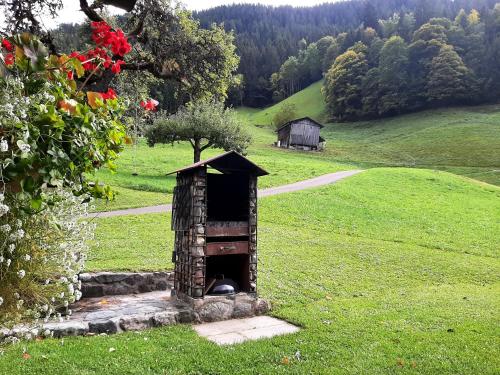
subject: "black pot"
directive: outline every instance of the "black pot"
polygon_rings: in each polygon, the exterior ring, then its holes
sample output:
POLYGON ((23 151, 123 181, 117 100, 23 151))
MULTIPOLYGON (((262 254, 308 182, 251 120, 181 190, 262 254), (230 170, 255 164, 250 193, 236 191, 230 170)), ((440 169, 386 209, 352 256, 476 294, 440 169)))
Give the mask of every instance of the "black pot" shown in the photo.
POLYGON ((234 294, 239 292, 239 288, 238 284, 231 279, 225 278, 216 281, 209 294, 218 295, 223 295, 234 294))

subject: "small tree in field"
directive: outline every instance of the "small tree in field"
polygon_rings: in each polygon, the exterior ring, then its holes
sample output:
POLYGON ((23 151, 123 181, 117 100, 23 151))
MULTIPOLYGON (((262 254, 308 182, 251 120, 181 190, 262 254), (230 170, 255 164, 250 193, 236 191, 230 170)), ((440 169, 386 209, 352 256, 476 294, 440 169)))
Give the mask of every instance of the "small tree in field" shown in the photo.
POLYGON ((168 144, 172 144, 177 141, 189 141, 193 148, 194 152, 194 162, 200 161, 202 151, 209 148, 221 148, 227 151, 233 150, 242 153, 246 150, 251 141, 251 136, 242 128, 242 124, 232 109, 224 108, 223 102, 201 101, 196 103, 191 103, 179 110, 176 114, 166 118, 157 120, 146 132, 146 136, 149 146, 153 146, 158 143, 168 144))
POLYGON ((286 123, 297 118, 297 112, 296 107, 294 104, 290 103, 286 103, 280 106, 279 111, 273 116, 273 118, 272 122, 275 127, 278 128, 285 124, 286 123))

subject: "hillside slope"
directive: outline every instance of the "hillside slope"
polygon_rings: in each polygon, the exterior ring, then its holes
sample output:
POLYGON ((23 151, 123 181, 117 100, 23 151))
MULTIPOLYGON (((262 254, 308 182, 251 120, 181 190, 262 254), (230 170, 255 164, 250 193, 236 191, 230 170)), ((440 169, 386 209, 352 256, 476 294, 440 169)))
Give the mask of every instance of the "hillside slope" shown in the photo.
POLYGON ((300 116, 308 116, 316 120, 321 121, 326 120, 325 105, 323 96, 321 93, 321 89, 323 82, 322 80, 313 84, 275 105, 259 110, 244 107, 238 109, 238 112, 243 115, 247 116, 251 124, 256 125, 271 125, 273 117, 280 109, 284 104, 291 104, 295 105, 297 112, 300 116))
MULTIPOLYGON (((327 139, 327 147, 321 156, 339 162, 357 163, 367 167, 374 166, 402 166, 427 168, 445 170, 494 184, 500 185, 500 104, 486 106, 447 108, 426 111, 379 120, 348 123, 328 123, 322 131, 322 136, 327 139)), ((243 109, 239 111, 250 124, 270 124, 272 117, 284 103, 293 103, 297 108, 298 116, 310 116, 320 121, 326 118, 324 101, 320 91, 322 81, 312 85, 282 102, 259 111, 243 109)), ((267 131, 272 132, 272 126, 267 131)))
MULTIPOLYGON (((133 332, 112 336, 67 338, 62 346, 60 340, 51 339, 6 347, 4 355, 0 357, 0 374, 41 373, 48 368, 57 368, 59 374, 102 374, 102 353, 109 353, 110 346, 117 350, 106 358, 106 374, 123 374, 125 369, 134 369, 129 373, 304 374, 346 373, 351 374, 498 374, 500 285, 499 232, 500 188, 479 184, 447 173, 425 170, 398 168, 381 168, 369 170, 334 185, 261 199, 259 209, 259 293, 273 304, 272 315, 301 326, 299 333, 231 346, 219 347, 198 336, 185 324, 145 331, 140 335, 133 332), (31 360, 22 359, 23 349, 32 356, 31 360)), ((174 236, 168 229, 170 214, 147 215, 98 219, 98 245, 94 244, 88 264, 89 270, 161 270, 172 267, 166 249, 172 249, 174 236)))

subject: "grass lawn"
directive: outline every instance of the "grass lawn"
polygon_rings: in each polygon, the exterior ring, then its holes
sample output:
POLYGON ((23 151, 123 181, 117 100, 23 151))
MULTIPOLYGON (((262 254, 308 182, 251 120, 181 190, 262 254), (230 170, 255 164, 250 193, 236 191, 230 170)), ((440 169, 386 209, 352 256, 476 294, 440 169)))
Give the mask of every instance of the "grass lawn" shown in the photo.
MULTIPOLYGON (((173 189, 175 185, 175 175, 165 176, 168 173, 192 163, 193 154, 190 144, 181 143, 174 146, 166 145, 158 145, 153 148, 148 147, 143 140, 136 149, 129 147, 124 151, 117 162, 118 168, 117 173, 111 173, 106 170, 99 171, 98 178, 113 186, 118 193, 116 200, 110 203, 100 202, 96 206, 99 211, 163 204, 171 201, 173 189), (138 175, 134 176, 135 171, 138 175)), ((263 188, 290 183, 328 173, 356 168, 352 163, 340 163, 324 157, 321 153, 291 152, 272 147, 272 134, 264 130, 253 127, 256 144, 249 149, 249 155, 250 159, 271 173, 259 181, 259 187, 263 188)), ((205 150, 202 157, 207 158, 220 154, 222 150, 205 150)))
MULTIPOLYGON (((500 189, 442 172, 411 169, 380 168, 367 171, 333 185, 311 190, 264 198, 260 202, 259 288, 262 296, 271 300, 273 308, 272 314, 301 326, 302 330, 297 334, 227 347, 219 347, 199 337, 186 325, 107 337, 71 338, 32 343, 7 348, 0 360, 0 374, 56 373, 61 374, 198 374, 341 373, 498 374, 500 367, 500 315, 500 237, 500 189), (24 345, 31 356, 27 361, 21 357, 24 345)), ((172 234, 169 229, 167 215, 158 215, 100 219, 99 231, 100 245, 91 253, 90 269, 160 269, 171 267, 172 234)))
POLYGON ((320 91, 323 84, 323 79, 311 85, 288 98, 273 106, 260 110, 245 107, 241 108, 238 108, 239 113, 244 116, 254 125, 263 125, 267 126, 271 125, 274 115, 280 110, 283 105, 288 104, 294 105, 299 116, 307 116, 319 121, 323 121, 327 119, 326 111, 323 96, 320 91))
MULTIPOLYGON (((350 123, 329 123, 322 131, 322 136, 328 141, 325 152, 315 153, 281 150, 271 146, 276 139, 274 129, 269 123, 283 102, 261 110, 240 107, 237 111, 253 136, 253 143, 248 151, 249 157, 269 171, 271 175, 260 180, 260 187, 275 186, 341 170, 387 166, 402 166, 444 170, 500 186, 500 105, 441 109, 425 111, 381 120, 350 123)), ((115 175, 103 170, 97 174, 99 178, 115 187, 120 194, 116 200, 108 204, 98 203, 98 210, 108 210, 162 204, 170 201, 176 178, 165 174, 193 162, 190 144, 160 145, 150 148, 142 141, 137 148, 129 147, 123 152, 118 162, 118 171, 115 175)), ((326 119, 324 102, 320 90, 321 80, 284 101, 296 104, 299 116, 310 116, 319 120, 326 119)), ((219 154, 222 150, 205 150, 203 159, 219 154)))
MULTIPOLYGON (((409 166, 444 170, 500 186, 500 105, 472 108, 460 108, 429 111, 378 121, 327 125, 322 134, 328 141, 326 152, 313 153, 283 150, 271 146, 274 136, 270 127, 262 128, 248 125, 254 136, 254 144, 249 150, 249 157, 272 173, 259 181, 262 188, 289 183, 327 173, 359 167, 369 168, 379 166, 409 166)), ((162 145, 150 148, 142 141, 136 149, 130 147, 125 150, 118 161, 118 171, 114 174, 104 171, 99 172, 98 177, 115 187, 119 194, 116 201, 106 204, 98 203, 99 211, 160 204, 170 202, 175 180, 175 176, 165 176, 171 171, 191 163, 192 151, 188 144, 162 145), (138 172, 138 176, 132 176, 133 172, 138 172)), ((219 154, 221 150, 206 150, 203 155, 207 158, 219 154)))
POLYGON ((327 153, 334 160, 344 162, 348 161, 370 166, 390 165, 418 167, 444 170, 494 184, 500 185, 500 105, 491 106, 452 108, 427 111, 376 121, 327 125, 322 134, 328 141, 327 153))

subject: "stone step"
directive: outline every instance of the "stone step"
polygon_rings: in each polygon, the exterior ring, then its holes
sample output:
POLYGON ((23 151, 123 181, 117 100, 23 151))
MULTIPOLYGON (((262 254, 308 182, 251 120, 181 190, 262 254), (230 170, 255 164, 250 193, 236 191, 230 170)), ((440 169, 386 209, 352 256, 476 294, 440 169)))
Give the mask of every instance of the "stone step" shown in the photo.
POLYGON ((143 293, 85 298, 71 305, 72 315, 40 325, 20 325, 12 329, 0 329, 0 342, 18 338, 52 335, 56 337, 103 334, 112 334, 127 331, 138 331, 150 328, 182 323, 196 323, 211 322, 239 318, 246 318, 267 313, 270 307, 269 303, 251 294, 241 293, 225 296, 207 296, 203 299, 185 301, 172 295, 170 290, 143 293))
POLYGON ((82 273, 79 277, 82 284, 82 294, 84 298, 90 298, 108 296, 135 294, 169 290, 173 287, 174 272, 140 272, 136 273, 130 272, 109 272, 87 273, 82 273))
POLYGON ((155 291, 146 293, 83 299, 72 306, 74 312, 70 319, 62 322, 53 322, 44 324, 43 329, 49 329, 55 337, 101 334, 110 334, 127 331, 139 331, 149 328, 181 323, 191 323, 195 321, 195 314, 187 305, 171 297, 170 291, 155 291))

